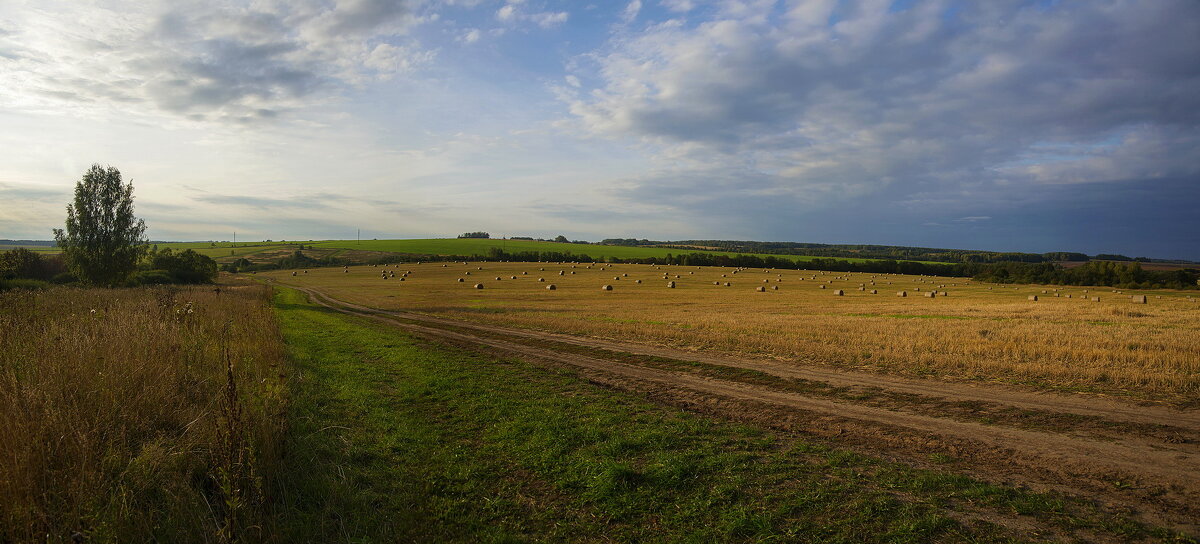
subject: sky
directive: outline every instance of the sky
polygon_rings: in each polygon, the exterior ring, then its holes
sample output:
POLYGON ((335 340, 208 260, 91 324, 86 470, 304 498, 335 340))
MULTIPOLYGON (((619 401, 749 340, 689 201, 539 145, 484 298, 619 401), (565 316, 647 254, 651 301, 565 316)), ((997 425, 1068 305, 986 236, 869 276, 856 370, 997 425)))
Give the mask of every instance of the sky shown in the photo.
POLYGON ((1200 3, 1195 0, 958 1, 595 0, 256 0, 160 1, 4 0, 0 2, 0 238, 47 239, 63 222, 75 183, 92 163, 116 166, 135 187, 136 210, 157 240, 351 239, 444 237, 481 229, 495 236, 746 240, 888 244, 1012 251, 1075 251, 1200 260, 1200 3))

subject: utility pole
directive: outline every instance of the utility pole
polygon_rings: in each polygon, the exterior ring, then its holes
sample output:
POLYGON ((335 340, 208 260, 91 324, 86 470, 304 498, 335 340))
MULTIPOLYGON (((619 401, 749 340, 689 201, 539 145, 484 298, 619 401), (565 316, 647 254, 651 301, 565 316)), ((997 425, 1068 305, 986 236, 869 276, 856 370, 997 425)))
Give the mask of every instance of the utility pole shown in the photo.
POLYGON ((236 231, 234 231, 233 234, 233 243, 236 247, 236 231))
POLYGON ((361 231, 360 227, 357 231, 357 241, 358 245, 361 245, 361 231))

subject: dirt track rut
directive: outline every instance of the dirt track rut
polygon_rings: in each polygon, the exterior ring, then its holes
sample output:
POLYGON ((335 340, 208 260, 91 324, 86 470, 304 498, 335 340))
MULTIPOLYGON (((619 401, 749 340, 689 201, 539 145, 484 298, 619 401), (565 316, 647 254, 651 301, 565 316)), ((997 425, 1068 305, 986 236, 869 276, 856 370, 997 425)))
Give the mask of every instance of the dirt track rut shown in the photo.
POLYGON ((386 311, 336 300, 316 290, 292 285, 330 309, 371 317, 420 334, 580 369, 606 383, 632 390, 651 391, 671 402, 706 405, 711 410, 745 418, 748 411, 761 410, 761 419, 769 421, 784 414, 800 430, 830 435, 845 444, 885 453, 891 457, 920 459, 943 447, 970 461, 964 471, 978 476, 1085 495, 1109 505, 1135 509, 1136 516, 1192 534, 1200 533, 1200 443, 1192 438, 1166 442, 1133 433, 1100 439, 1073 433, 1024 429, 951 419, 936 413, 918 413, 780 390, 771 387, 627 363, 599 356, 592 356, 554 348, 554 343, 594 348, 620 354, 646 355, 746 369, 844 387, 869 388, 951 400, 984 402, 1028 410, 1089 416, 1126 424, 1171 426, 1191 436, 1200 436, 1200 413, 1157 406, 1138 406, 1108 399, 1033 392, 1018 389, 909 379, 824 368, 801 367, 780 361, 748 359, 466 322, 410 312, 386 311))

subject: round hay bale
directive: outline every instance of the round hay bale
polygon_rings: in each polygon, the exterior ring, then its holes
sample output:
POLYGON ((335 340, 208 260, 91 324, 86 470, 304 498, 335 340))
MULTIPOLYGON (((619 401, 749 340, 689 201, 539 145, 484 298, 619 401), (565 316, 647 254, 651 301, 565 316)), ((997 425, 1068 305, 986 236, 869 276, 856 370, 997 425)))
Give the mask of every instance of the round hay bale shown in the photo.
POLYGON ((612 285, 603 285, 601 289, 604 291, 612 291, 613 289, 612 285))
POLYGON ((718 286, 722 283, 718 281, 714 281, 713 284, 714 285, 718 285, 718 286))
POLYGON ((458 282, 463 282, 466 281, 462 278, 458 278, 458 282))
POLYGON ((818 286, 820 287, 818 288, 822 289, 826 289, 826 285, 824 284, 822 284, 818 286))
POLYGON ((635 283, 640 284, 642 283, 642 280, 638 279, 639 280, 635 280, 635 283))
POLYGON ((779 290, 779 286, 778 285, 774 285, 773 287, 772 285, 772 290, 779 290))
POLYGON ((899 291, 897 294, 898 297, 907 297, 907 295, 906 291, 899 291))
POLYGON ((1038 301, 1038 296, 1036 295, 1029 295, 1028 298, 1029 301, 1038 301))
POLYGON ((546 286, 547 291, 548 290, 556 290, 556 286, 554 284, 550 284, 546 286))
POLYGON ((873 288, 870 292, 870 294, 878 294, 878 291, 874 289, 873 288))
POLYGON ((765 292, 766 290, 767 289, 763 286, 759 286, 755 288, 757 292, 765 292))
POLYGON ((726 282, 725 281, 724 286, 728 287, 732 285, 730 284, 732 283, 726 282))
POLYGON ((517 279, 517 276, 510 276, 510 279, 514 280, 517 279))
POLYGON ((836 296, 844 296, 844 291, 839 289, 840 290, 833 290, 833 295, 836 296))
POLYGON ((544 278, 538 278, 537 282, 545 282, 544 278))
POLYGON ((667 283, 667 287, 670 288, 675 288, 676 286, 675 282, 674 281, 670 281, 667 283))
POLYGON ((484 285, 480 283, 478 283, 474 285, 475 290, 476 289, 484 289, 484 285))

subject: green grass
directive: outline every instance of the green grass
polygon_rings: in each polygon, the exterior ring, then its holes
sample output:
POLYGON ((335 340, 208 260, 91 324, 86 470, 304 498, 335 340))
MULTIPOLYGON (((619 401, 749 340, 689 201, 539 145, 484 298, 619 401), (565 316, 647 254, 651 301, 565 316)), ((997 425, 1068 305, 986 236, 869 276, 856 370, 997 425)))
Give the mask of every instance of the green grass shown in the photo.
POLYGON ((297 291, 281 290, 275 300, 294 369, 290 438, 275 530, 284 541, 540 541, 544 540, 873 542, 1008 541, 985 522, 962 522, 948 511, 982 512, 989 517, 1017 517, 1043 528, 1021 534, 1023 539, 1055 539, 1078 530, 1081 535, 1106 534, 1121 540, 1161 534, 1060 498, 990 485, 949 473, 917 470, 810 443, 773 431, 699 416, 590 383, 569 371, 555 371, 420 341, 377 322, 347 316, 309 304, 297 291))
MULTIPOLYGON (((519 240, 482 239, 411 239, 407 240, 366 240, 359 242, 351 240, 341 241, 337 240, 314 242, 314 247, 340 248, 388 252, 445 255, 486 255, 491 248, 498 248, 510 252, 530 251, 549 252, 558 252, 590 256, 597 259, 610 257, 623 258, 639 258, 664 257, 668 254, 676 255, 694 253, 734 256, 739 254, 731 252, 641 247, 612 246, 519 240)), ((747 254, 762 257, 777 257, 801 262, 813 260, 818 257, 787 255, 747 254)), ((868 262, 876 259, 838 258, 852 262, 868 262)))

